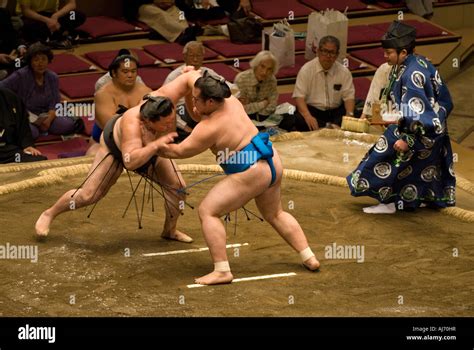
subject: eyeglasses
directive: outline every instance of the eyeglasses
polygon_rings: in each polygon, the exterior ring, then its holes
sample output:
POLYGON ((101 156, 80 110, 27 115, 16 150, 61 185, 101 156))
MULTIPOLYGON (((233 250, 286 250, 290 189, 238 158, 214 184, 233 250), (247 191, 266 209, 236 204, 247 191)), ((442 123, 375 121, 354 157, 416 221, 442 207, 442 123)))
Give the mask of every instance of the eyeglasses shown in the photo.
POLYGON ((338 52, 326 50, 327 49, 320 49, 318 50, 319 54, 329 57, 331 57, 333 58, 338 56, 338 52))

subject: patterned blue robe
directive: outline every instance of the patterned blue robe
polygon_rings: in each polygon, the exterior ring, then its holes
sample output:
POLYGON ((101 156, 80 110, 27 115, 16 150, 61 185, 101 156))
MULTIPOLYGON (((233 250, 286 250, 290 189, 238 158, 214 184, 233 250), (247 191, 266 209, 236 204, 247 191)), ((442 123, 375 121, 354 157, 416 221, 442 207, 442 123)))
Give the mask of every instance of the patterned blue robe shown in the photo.
POLYGON ((390 125, 374 146, 370 149, 356 169, 346 178, 353 196, 370 196, 383 203, 395 203, 398 209, 417 208, 422 202, 437 207, 455 206, 455 176, 453 168, 453 155, 447 129, 447 118, 453 107, 449 92, 435 67, 422 56, 412 54, 400 65, 398 74, 390 92, 390 99, 403 116, 397 125, 390 125), (393 148, 394 143, 401 138, 409 144, 409 151, 404 153, 397 152, 393 148))

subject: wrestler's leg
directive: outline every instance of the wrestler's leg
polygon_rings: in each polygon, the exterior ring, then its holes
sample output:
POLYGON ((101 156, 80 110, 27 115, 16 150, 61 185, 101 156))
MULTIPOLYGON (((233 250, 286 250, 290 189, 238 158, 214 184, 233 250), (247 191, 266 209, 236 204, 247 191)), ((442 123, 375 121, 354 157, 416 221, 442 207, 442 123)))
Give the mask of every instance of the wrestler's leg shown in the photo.
POLYGON ((161 185, 163 189, 163 193, 166 199, 164 204, 165 208, 166 216, 162 234, 161 233, 162 238, 176 240, 182 242, 189 243, 193 242, 193 239, 176 228, 178 219, 181 214, 181 209, 186 198, 184 193, 176 191, 185 187, 185 182, 174 161, 166 158, 158 158, 155 165, 155 173, 152 177, 154 181, 161 185))
POLYGON ((53 206, 43 212, 37 221, 35 227, 37 236, 47 236, 49 232, 49 228, 51 223, 55 217, 64 212, 77 209, 94 203, 101 199, 108 191, 112 185, 116 182, 122 171, 122 165, 110 155, 107 156, 108 150, 101 146, 95 157, 92 165, 89 171, 88 178, 82 187, 78 190, 74 189, 63 194, 53 206))
POLYGON ((196 283, 209 285, 208 284, 230 283, 233 277, 228 266, 226 270, 218 267, 227 263, 226 242, 226 233, 225 228, 220 218, 224 215, 240 208, 262 191, 269 184, 271 177, 270 171, 266 171, 265 162, 259 162, 257 167, 249 169, 245 173, 235 174, 228 176, 214 186, 208 193, 201 203, 198 210, 204 236, 215 266, 215 270, 209 274, 196 279, 196 283))
MULTIPOLYGON (((304 252, 309 246, 305 235, 301 227, 295 218, 287 212, 283 211, 281 204, 281 192, 282 170, 281 162, 276 151, 273 159, 277 174, 277 180, 274 185, 267 189, 255 199, 256 204, 260 212, 263 216, 289 245, 296 251, 299 253, 304 252)), ((311 270, 315 270, 319 268, 320 264, 316 258, 313 256, 303 261, 304 265, 311 270)))

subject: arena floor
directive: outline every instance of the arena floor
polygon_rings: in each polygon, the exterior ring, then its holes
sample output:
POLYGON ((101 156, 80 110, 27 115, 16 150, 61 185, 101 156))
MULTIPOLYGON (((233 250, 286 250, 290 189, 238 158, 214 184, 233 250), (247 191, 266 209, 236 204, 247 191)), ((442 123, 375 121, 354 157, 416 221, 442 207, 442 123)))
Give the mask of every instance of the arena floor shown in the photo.
MULTIPOLYGON (((473 264, 474 239, 472 222, 430 209, 421 209, 414 213, 398 213, 394 215, 369 216, 362 213, 361 207, 375 203, 369 198, 352 198, 347 188, 287 179, 283 182, 282 203, 300 222, 314 251, 321 262, 321 271, 313 274, 303 268, 298 257, 270 226, 250 214, 250 221, 240 209, 236 227, 234 212, 227 226, 228 244, 241 244, 239 248, 228 248, 228 255, 235 279, 280 274, 289 274, 281 277, 237 282, 227 285, 190 288, 195 278, 210 272, 212 265, 208 251, 149 256, 145 254, 205 248, 196 211, 187 208, 177 226, 196 240, 191 244, 163 240, 159 236, 163 222, 163 201, 154 195, 155 212, 151 212, 151 201, 145 205, 143 229, 139 229, 133 205, 123 220, 122 215, 131 194, 128 178, 124 175, 95 209, 91 218, 87 218, 90 208, 65 213, 52 224, 50 236, 45 242, 38 243, 33 236, 35 222, 39 214, 65 191, 81 183, 84 176, 79 174, 52 185, 22 190, 0 195, 1 219, 1 244, 38 246, 38 261, 5 259, 0 261, 0 316, 472 316, 474 303, 472 298, 474 277, 473 264), (363 256, 328 256, 329 249, 348 246, 363 249, 363 256)), ((286 168, 343 176, 353 169, 369 146, 369 142, 355 140, 342 133, 336 137, 316 132, 297 140, 275 142, 286 168)), ((7 185, 38 176, 40 169, 11 173, 0 167, 0 181, 7 185)), ((219 176, 190 188, 188 202, 196 207, 219 176)), ((474 207, 474 194, 457 188, 457 205, 472 214, 474 207)), ((188 186, 212 175, 183 173, 188 186)), ((212 164, 213 158, 207 153, 185 162, 212 164)), ((472 173, 462 173, 466 168, 461 163, 455 172, 468 179, 472 173)), ((252 212, 258 213, 252 201, 246 208, 252 212)), ((91 160, 83 158, 80 163, 86 164, 91 160)))

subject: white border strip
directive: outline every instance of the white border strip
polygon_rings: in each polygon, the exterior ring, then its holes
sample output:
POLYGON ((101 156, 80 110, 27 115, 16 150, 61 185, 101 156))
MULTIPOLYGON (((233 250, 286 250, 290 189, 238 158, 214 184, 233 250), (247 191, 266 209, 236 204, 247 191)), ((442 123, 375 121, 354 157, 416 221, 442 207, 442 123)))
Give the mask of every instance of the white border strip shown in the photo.
MULTIPOLYGON (((182 250, 163 252, 153 253, 142 254, 142 256, 148 257, 159 256, 173 255, 180 254, 191 253, 207 251, 210 249, 206 247, 207 248, 198 248, 194 249, 182 250)), ((241 244, 232 244, 226 245, 226 249, 233 248, 237 248, 250 245, 248 243, 245 243, 241 244)))
MULTIPOLYGON (((279 278, 283 277, 296 276, 296 273, 292 272, 288 273, 277 274, 258 276, 250 277, 235 279, 231 282, 233 283, 250 281, 268 279, 279 278)), ((196 284, 191 284, 186 286, 189 288, 194 288, 205 287, 208 285, 196 284)))

